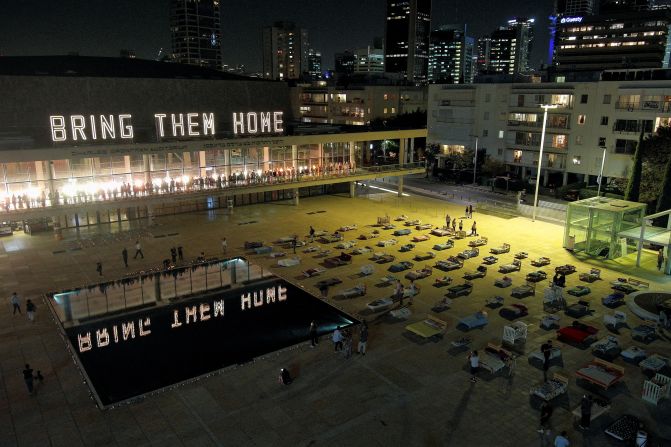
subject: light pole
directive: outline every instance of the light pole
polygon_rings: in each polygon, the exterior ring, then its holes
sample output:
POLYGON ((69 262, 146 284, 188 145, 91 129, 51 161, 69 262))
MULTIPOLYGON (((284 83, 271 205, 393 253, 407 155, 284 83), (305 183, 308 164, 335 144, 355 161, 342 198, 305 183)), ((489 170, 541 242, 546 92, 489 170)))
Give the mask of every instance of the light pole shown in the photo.
POLYGON ((476 183, 476 178, 477 162, 478 142, 478 136, 475 136, 475 146, 474 159, 473 178, 473 185, 477 184, 476 183))
POLYGON ((535 221, 538 200, 539 186, 541 173, 543 150, 546 128, 548 109, 553 109, 559 106, 555 104, 549 104, 547 105, 540 105, 540 107, 544 109, 543 123, 541 136, 540 147, 538 162, 538 166, 536 180, 534 199, 532 218, 532 221, 535 221))
POLYGON ((601 196, 600 195, 600 192, 604 168, 606 156, 606 150, 607 150, 604 146, 603 150, 602 163, 601 162, 600 174, 598 178, 598 184, 597 197, 601 196))

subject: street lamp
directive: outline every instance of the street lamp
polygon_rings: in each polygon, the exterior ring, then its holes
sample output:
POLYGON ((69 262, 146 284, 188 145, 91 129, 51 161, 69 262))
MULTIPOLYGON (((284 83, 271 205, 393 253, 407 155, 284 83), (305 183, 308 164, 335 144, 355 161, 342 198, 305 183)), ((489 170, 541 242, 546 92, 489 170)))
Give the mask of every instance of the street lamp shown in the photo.
POLYGON ((600 192, 603 175, 604 165, 605 165, 606 153, 606 149, 604 146, 603 150, 602 163, 601 162, 600 174, 598 178, 598 182, 597 199, 600 195, 600 192))
POLYGON ((538 199, 540 178, 541 174, 542 160, 543 150, 546 128, 548 109, 554 109, 560 106, 552 103, 547 105, 540 105, 540 107, 544 109, 543 123, 541 136, 540 147, 538 162, 538 166, 536 180, 534 200, 532 217, 532 221, 535 221, 538 199))

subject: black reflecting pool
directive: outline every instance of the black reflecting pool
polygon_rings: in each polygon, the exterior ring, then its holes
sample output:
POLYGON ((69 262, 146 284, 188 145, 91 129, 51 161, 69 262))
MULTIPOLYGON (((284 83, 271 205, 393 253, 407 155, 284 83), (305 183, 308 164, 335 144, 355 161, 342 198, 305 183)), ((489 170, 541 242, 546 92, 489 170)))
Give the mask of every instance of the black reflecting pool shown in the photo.
POLYGON ((358 322, 352 317, 279 278, 272 278, 253 282, 243 287, 213 292, 167 305, 102 319, 66 329, 67 335, 100 404, 105 407, 218 370, 230 365, 245 363, 256 357, 308 340, 308 328, 312 319, 318 323, 321 334, 331 331, 337 326, 345 326, 358 322))

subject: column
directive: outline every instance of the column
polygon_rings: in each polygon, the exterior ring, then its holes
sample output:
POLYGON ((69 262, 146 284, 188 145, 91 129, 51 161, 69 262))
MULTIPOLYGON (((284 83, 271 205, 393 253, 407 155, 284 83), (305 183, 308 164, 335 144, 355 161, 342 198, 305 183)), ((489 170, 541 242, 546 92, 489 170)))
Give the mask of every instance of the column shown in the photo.
POLYGON ((563 172, 562 185, 562 186, 566 186, 568 183, 568 173, 569 172, 565 171, 563 172))
POLYGON ((413 137, 414 138, 410 138, 410 145, 409 158, 409 162, 412 163, 414 162, 414 148, 415 138, 413 137))
POLYGON ((355 198, 356 194, 356 182, 349 182, 349 190, 350 198, 355 198))
MULTIPOLYGON (((144 182, 146 183, 151 181, 151 160, 150 155, 142 154, 143 162, 144 182)), ((132 174, 131 176, 131 184, 132 182, 132 174)))
POLYGON ((226 178, 226 182, 228 182, 231 174, 231 162, 230 153, 231 149, 226 149, 223 151, 224 167, 224 174, 226 178))
POLYGON ((154 221, 154 211, 152 205, 147 205, 147 217, 148 223, 149 225, 153 225, 154 221))
MULTIPOLYGON (((405 164, 407 139, 401 138, 399 142, 399 167, 402 168, 405 164)), ((398 196, 401 197, 403 192, 404 180, 404 176, 401 174, 398 179, 398 196)))
POLYGON ((291 148, 291 152, 292 164, 293 168, 297 171, 298 167, 298 160, 297 162, 298 154, 298 146, 296 145, 292 145, 291 148))
POLYGON ((549 172, 546 168, 543 173, 543 186, 546 187, 547 187, 549 179, 549 172))
POLYGON ((356 146, 356 142, 355 141, 351 141, 347 144, 349 144, 349 161, 352 167, 355 168, 357 164, 355 159, 356 155, 356 149, 355 151, 356 146))
POLYGON ((57 240, 61 240, 63 237, 62 232, 61 217, 58 215, 54 215, 56 216, 52 216, 52 220, 54 233, 54 238, 57 240))
POLYGON ((271 163, 270 154, 270 148, 264 145, 263 150, 263 166, 264 166, 263 170, 269 170, 270 168, 270 161, 271 163))
POLYGON ((204 151, 200 151, 198 152, 199 158, 199 168, 200 174, 199 174, 201 178, 206 178, 207 176, 206 154, 206 152, 204 151))
POLYGON ((293 189, 293 204, 296 206, 300 205, 299 204, 299 190, 300 189, 297 188, 293 189))
POLYGON ((398 196, 401 197, 402 197, 404 184, 404 178, 403 176, 399 176, 398 181, 398 196))

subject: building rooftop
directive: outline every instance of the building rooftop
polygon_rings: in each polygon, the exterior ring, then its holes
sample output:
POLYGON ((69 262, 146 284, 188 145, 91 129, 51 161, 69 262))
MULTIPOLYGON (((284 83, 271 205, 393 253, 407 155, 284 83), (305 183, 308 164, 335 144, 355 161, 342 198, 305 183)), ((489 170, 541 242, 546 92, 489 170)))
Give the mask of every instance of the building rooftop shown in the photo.
POLYGON ((261 79, 232 74, 208 68, 191 65, 132 58, 98 57, 79 56, 6 56, 0 58, 0 75, 19 76, 50 76, 75 77, 147 78, 188 79, 228 80, 261 80, 261 79))

